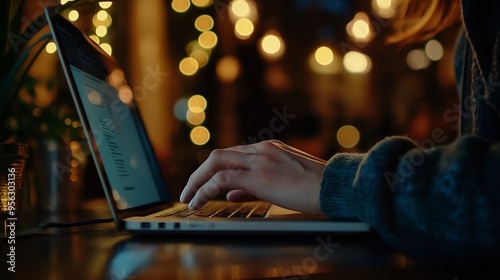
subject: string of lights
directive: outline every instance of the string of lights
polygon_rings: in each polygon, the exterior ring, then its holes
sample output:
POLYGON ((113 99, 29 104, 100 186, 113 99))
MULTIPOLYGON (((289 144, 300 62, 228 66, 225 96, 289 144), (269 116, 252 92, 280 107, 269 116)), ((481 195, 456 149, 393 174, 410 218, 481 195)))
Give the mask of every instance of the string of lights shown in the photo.
MULTIPOLYGON (((373 16, 388 20, 395 15, 397 0, 371 0, 371 12, 359 11, 346 25, 346 32, 350 41, 357 49, 341 53, 335 43, 324 43, 316 46, 311 51, 307 61, 310 71, 319 75, 333 75, 344 73, 355 75, 368 75, 373 65, 370 56, 360 51, 376 37, 377 33, 374 25, 373 16)), ((234 28, 234 37, 243 42, 254 40, 257 44, 257 48, 262 58, 269 62, 280 60, 286 52, 286 42, 278 29, 259 30, 259 8, 257 2, 252 0, 230 0, 223 9, 234 28), (257 33, 263 34, 260 38, 254 39, 257 33)), ((197 38, 186 43, 185 56, 178 62, 178 69, 181 74, 187 77, 194 76, 208 64, 218 43, 219 38, 214 29, 216 22, 208 13, 204 13, 203 9, 211 8, 218 4, 211 0, 171 0, 171 7, 173 11, 180 14, 187 13, 195 7, 198 13, 201 8, 202 14, 195 18, 193 24, 198 32, 197 38)), ((207 101, 201 92, 188 97, 180 98, 174 106, 175 116, 180 121, 186 122, 191 129, 190 136, 191 141, 197 145, 204 145, 210 141, 210 131, 203 125, 206 118, 207 101)), ((112 17, 108 11, 113 2, 99 2, 99 6, 92 18, 93 27, 89 32, 89 36, 97 43, 111 56, 112 48, 108 36, 108 29, 112 23, 112 17)), ((443 47, 439 41, 433 39, 428 41, 424 48, 409 50, 406 57, 406 62, 409 69, 416 71, 428 68, 432 62, 438 61, 443 57, 444 51, 443 47)), ((238 57, 233 55, 226 55, 219 58, 215 64, 215 75, 221 83, 230 84, 235 82, 241 73, 242 66, 238 57)), ((338 142, 344 147, 354 147, 359 140, 359 132, 354 126, 348 125, 338 130, 337 137, 338 142)), ((66 13, 67 18, 72 21, 77 21, 80 17, 77 10, 71 10, 66 13)), ((55 44, 51 42, 46 47, 47 53, 54 53, 56 49, 55 44)))

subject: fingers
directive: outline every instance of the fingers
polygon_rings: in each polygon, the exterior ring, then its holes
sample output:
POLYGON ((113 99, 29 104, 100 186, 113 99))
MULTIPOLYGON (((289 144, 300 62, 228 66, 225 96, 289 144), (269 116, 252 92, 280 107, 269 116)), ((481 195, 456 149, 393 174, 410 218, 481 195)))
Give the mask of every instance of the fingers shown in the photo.
POLYGON ((226 199, 229 201, 234 202, 243 202, 254 201, 258 199, 249 194, 245 191, 240 189, 236 189, 238 190, 233 190, 229 191, 226 195, 226 199))
POLYGON ((249 165, 245 154, 239 151, 233 150, 214 150, 207 159, 190 177, 180 197, 180 201, 186 203, 192 198, 197 191, 199 186, 204 184, 221 170, 235 170, 248 169, 249 165))
MULTIPOLYGON (((229 170, 223 170, 218 172, 199 188, 189 203, 189 208, 194 209, 199 209, 211 199, 219 195, 220 192, 224 190, 237 190, 245 192, 250 196, 258 196, 256 185, 257 187, 258 183, 254 180, 252 181, 253 176, 251 174, 254 172, 247 170, 240 170, 236 176, 229 170)), ((236 196, 242 197, 237 191, 236 196)))
POLYGON ((190 177, 180 197, 180 201, 184 203, 190 202, 189 207, 196 210, 201 207, 211 199, 217 196, 223 191, 228 191, 226 198, 231 201, 245 201, 257 199, 266 200, 273 203, 284 200, 282 193, 283 185, 289 186, 288 182, 301 182, 305 179, 303 174, 322 174, 323 169, 326 162, 302 151, 275 140, 271 140, 249 145, 237 146, 225 149, 214 150, 207 159, 190 177))
MULTIPOLYGON (((187 203, 195 195, 199 188, 219 172, 226 171, 220 174, 225 174, 233 176, 240 170, 249 170, 268 165, 270 161, 289 161, 290 157, 275 145, 269 141, 249 145, 237 146, 225 149, 218 149, 213 151, 208 158, 190 177, 180 197, 180 202, 187 203)), ((217 175, 220 177, 226 177, 226 175, 217 175)))

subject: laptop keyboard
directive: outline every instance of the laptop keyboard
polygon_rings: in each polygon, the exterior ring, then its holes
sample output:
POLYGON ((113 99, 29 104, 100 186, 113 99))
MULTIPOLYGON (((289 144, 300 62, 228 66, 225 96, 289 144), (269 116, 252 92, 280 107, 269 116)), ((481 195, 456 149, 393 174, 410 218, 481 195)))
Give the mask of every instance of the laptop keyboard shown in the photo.
POLYGON ((265 202, 237 203, 220 202, 211 202, 198 210, 192 210, 187 207, 178 211, 159 214, 157 217, 168 217, 170 216, 186 218, 192 217, 203 218, 261 218, 265 218, 266 214, 272 204, 265 202))

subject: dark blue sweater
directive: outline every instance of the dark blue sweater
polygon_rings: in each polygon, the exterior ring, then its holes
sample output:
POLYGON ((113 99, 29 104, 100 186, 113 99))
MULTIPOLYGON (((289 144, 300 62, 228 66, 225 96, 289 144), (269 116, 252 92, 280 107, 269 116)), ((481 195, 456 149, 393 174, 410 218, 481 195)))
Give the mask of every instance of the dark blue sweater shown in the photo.
POLYGON ((325 170, 320 195, 321 208, 331 219, 356 219, 368 223, 389 243, 406 253, 419 259, 458 262, 500 256, 500 59, 500 1, 488 0, 462 0, 464 31, 463 41, 457 45, 457 84, 461 97, 460 112, 446 111, 442 118, 450 125, 460 129, 460 137, 450 145, 442 145, 447 137, 441 128, 434 129, 429 138, 419 143, 404 137, 389 137, 375 145, 367 154, 336 154, 329 161, 325 170))

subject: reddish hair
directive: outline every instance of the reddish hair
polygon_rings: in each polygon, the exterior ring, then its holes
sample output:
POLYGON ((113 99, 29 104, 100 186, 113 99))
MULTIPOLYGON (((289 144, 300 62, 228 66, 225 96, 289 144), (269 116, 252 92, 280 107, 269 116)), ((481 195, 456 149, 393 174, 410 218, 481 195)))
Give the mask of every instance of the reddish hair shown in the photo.
POLYGON ((423 41, 429 39, 448 27, 452 26, 461 22, 461 12, 459 0, 399 0, 398 7, 394 18, 393 25, 395 32, 387 39, 388 43, 407 43, 423 41))

